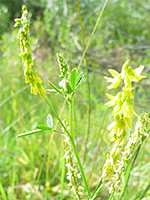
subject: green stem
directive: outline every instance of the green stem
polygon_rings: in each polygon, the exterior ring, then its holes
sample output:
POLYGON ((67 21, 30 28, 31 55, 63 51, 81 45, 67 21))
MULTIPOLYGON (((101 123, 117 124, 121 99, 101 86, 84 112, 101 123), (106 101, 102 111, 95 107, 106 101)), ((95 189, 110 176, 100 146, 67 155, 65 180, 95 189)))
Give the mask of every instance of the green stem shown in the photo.
POLYGON ((100 192, 102 190, 103 186, 102 178, 101 178, 97 187, 93 193, 91 197, 91 200, 94 200, 100 192))
MULTIPOLYGON (((131 159, 132 163, 129 163, 129 164, 126 171, 127 171, 126 174, 125 180, 125 184, 121 195, 120 200, 122 200, 125 194, 129 180, 131 171, 133 168, 135 162, 140 150, 142 143, 140 144, 139 145, 136 151, 133 156, 133 162, 131 159)), ((144 138, 145 140, 145 137, 144 138)))
POLYGON ((69 105, 69 113, 70 117, 69 115, 70 119, 70 134, 73 138, 73 105, 72 100, 69 105))
POLYGON ((72 136, 68 131, 66 127, 63 123, 59 117, 57 113, 54 109, 52 105, 50 103, 46 97, 45 100, 49 107, 60 123, 64 129, 66 133, 70 139, 75 155, 80 169, 84 183, 85 183, 86 189, 88 193, 89 198, 90 196, 90 192, 87 182, 82 166, 78 153, 74 140, 72 136))
MULTIPOLYGON (((91 102, 90 87, 89 76, 88 65, 87 56, 85 51, 85 62, 86 72, 87 86, 88 102, 88 117, 87 132, 85 146, 84 160, 85 162, 87 149, 87 145, 89 138, 90 129, 91 113, 91 102)), ((80 4, 79 0, 77 0, 78 9, 80 21, 81 29, 82 36, 83 46, 84 51, 86 50, 85 39, 84 30, 82 20, 81 12, 80 8, 80 4)))
POLYGON ((71 135, 70 140, 72 144, 73 149, 76 156, 77 161, 82 175, 82 177, 84 181, 88 194, 89 198, 90 196, 90 192, 86 179, 82 166, 78 153, 74 140, 72 136, 71 135))
MULTIPOLYGON (((64 187, 65 173, 65 160, 63 157, 62 160, 63 158, 62 163, 62 167, 61 180, 61 187, 60 200, 63 200, 63 195, 64 187)), ((64 152, 63 151, 63 153, 64 153, 64 152)))
POLYGON ((58 120, 66 132, 69 137, 70 137, 70 135, 66 127, 61 120, 56 112, 53 107, 50 103, 46 97, 45 100, 51 110, 58 120))
POLYGON ((84 57, 90 44, 92 38, 94 34, 99 23, 105 8, 107 4, 108 0, 106 0, 103 6, 102 10, 101 10, 96 22, 96 23, 90 36, 85 49, 83 53, 80 61, 78 65, 77 69, 79 69, 82 63, 84 57))

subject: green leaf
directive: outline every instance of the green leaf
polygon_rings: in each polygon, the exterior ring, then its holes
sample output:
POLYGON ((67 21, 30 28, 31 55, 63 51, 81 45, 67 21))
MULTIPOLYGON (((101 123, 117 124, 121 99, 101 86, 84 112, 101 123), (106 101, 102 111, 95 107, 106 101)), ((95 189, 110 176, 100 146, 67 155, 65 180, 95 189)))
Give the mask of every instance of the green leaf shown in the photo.
POLYGON ((82 72, 77 76, 76 85, 76 87, 78 87, 83 78, 83 76, 84 76, 82 72))
MULTIPOLYGON (((63 94, 62 91, 58 88, 53 83, 50 82, 48 82, 50 86, 53 87, 54 90, 63 96, 63 94)), ((51 92, 54 92, 54 91, 51 91, 51 92)), ((50 91, 50 90, 49 90, 50 91)))
POLYGON ((44 131, 44 130, 48 130, 52 131, 52 128, 51 128, 47 126, 41 125, 36 126, 37 129, 40 129, 44 131))
POLYGON ((75 90, 76 84, 78 73, 77 69, 75 68, 71 71, 70 80, 72 89, 75 90))
POLYGON ((51 128, 53 127, 53 120, 51 115, 49 114, 48 113, 47 120, 47 126, 51 128))
POLYGON ((20 134, 17 136, 17 138, 26 136, 38 133, 43 131, 44 130, 36 129, 38 130, 34 130, 20 134))

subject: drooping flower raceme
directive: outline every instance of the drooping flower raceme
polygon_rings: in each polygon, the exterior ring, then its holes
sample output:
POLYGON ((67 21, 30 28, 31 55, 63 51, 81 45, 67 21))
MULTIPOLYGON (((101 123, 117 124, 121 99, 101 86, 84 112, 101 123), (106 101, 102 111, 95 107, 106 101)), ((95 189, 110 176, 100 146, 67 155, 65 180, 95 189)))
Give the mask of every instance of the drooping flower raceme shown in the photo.
POLYGON ((145 76, 140 75, 142 71, 145 67, 141 66, 133 70, 129 65, 129 60, 127 60, 123 65, 121 73, 120 73, 116 71, 117 70, 109 69, 109 71, 113 77, 114 78, 106 77, 105 77, 107 81, 111 83, 108 87, 108 89, 118 88, 117 87, 122 83, 123 83, 122 92, 120 92, 115 96, 109 95, 111 94, 106 94, 110 100, 106 105, 110 107, 114 107, 113 110, 112 114, 114 118, 114 121, 108 126, 108 130, 110 131, 109 137, 110 136, 112 142, 114 142, 114 146, 107 155, 107 159, 105 164, 103 168, 103 172, 102 175, 103 179, 107 178, 111 181, 113 181, 113 175, 117 169, 117 165, 119 158, 121 154, 121 149, 123 146, 125 142, 124 137, 125 139, 126 133, 128 128, 131 128, 133 115, 136 115, 132 105, 133 94, 132 93, 133 88, 132 86, 132 82, 137 82, 143 78, 145 78, 145 76))
POLYGON ((24 69, 25 83, 30 83, 31 87, 31 93, 33 94, 37 94, 38 91, 40 95, 43 98, 45 98, 45 91, 42 85, 42 81, 38 76, 35 70, 31 69, 34 64, 32 57, 30 44, 29 27, 29 23, 27 19, 27 16, 28 12, 25 6, 23 6, 22 9, 22 17, 20 18, 15 19, 15 23, 16 22, 14 26, 17 27, 21 27, 19 30, 18 37, 20 41, 20 48, 21 52, 19 55, 21 56, 24 63, 24 69))
POLYGON ((122 153, 122 157, 120 162, 118 159, 116 170, 113 175, 113 184, 111 184, 110 191, 111 192, 112 190, 115 191, 120 189, 120 183, 124 181, 124 178, 125 168, 130 161, 130 160, 132 157, 135 149, 138 145, 142 143, 143 138, 148 136, 148 133, 145 131, 147 130, 146 123, 150 123, 150 119, 149 119, 147 114, 146 113, 138 116, 138 119, 135 126, 135 131, 132 133, 130 138, 128 142, 125 147, 124 151, 122 153))

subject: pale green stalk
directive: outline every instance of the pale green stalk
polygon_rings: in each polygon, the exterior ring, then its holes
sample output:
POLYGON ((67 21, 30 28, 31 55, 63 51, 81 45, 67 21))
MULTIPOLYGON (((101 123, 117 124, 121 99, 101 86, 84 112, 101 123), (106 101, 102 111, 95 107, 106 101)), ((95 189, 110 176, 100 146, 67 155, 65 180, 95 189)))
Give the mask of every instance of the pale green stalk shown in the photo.
POLYGON ((146 193, 149 191, 150 187, 150 181, 147 186, 139 198, 141 200, 145 197, 146 193))
POLYGON ((77 69, 79 69, 81 65, 85 55, 90 44, 91 40, 93 36, 100 21, 105 8, 107 4, 108 0, 106 0, 101 11, 100 12, 99 16, 98 17, 95 25, 91 34, 87 43, 87 45, 83 53, 80 61, 78 65, 77 69))
MULTIPOLYGON (((87 85, 88 101, 88 117, 87 128, 87 132, 85 145, 84 160, 85 162, 87 149, 87 145, 89 138, 90 129, 91 113, 91 101, 90 88, 89 73, 88 68, 88 64, 86 52, 85 53, 85 61, 86 73, 87 85)), ((85 42, 84 29, 82 21, 81 11, 80 8, 80 4, 79 0, 77 0, 78 9, 80 21, 81 29, 82 36, 83 46, 84 52, 86 48, 85 42)))
POLYGON ((3 186, 1 182, 0 183, 0 189, 1 197, 4 199, 2 200, 7 200, 7 196, 3 186))
POLYGON ((61 120, 56 112, 53 107, 47 99, 46 97, 45 100, 49 107, 60 123, 64 129, 66 133, 70 139, 75 155, 80 169, 82 176, 83 180, 85 184, 86 189, 88 193, 89 198, 90 196, 90 192, 86 179, 82 166, 78 153, 74 140, 72 136, 68 131, 66 127, 61 120))
MULTIPOLYGON (((60 200, 63 200, 63 194, 64 186, 65 172, 65 160, 63 156, 62 159, 62 166, 61 179, 61 189, 60 200)), ((63 152, 64 154, 64 151, 63 152)))
POLYGON ((97 187, 94 191, 92 195, 91 196, 91 200, 94 200, 100 192, 101 191, 103 187, 102 178, 101 178, 97 187))
POLYGON ((69 113, 70 117, 69 115, 70 119, 69 121, 70 121, 69 125, 70 123, 70 134, 73 138, 73 101, 72 103, 73 100, 72 98, 72 101, 69 103, 69 113))

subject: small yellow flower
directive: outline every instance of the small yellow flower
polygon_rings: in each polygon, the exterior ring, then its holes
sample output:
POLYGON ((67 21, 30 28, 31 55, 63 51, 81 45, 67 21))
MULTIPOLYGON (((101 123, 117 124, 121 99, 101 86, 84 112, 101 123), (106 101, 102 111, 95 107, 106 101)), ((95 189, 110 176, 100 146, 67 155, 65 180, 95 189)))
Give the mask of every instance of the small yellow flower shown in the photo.
MULTIPOLYGON (((114 73, 115 69, 113 72, 112 74, 112 71, 111 72, 112 75, 113 73, 113 77, 115 78, 111 78, 106 76, 104 78, 108 81, 106 82, 111 82, 111 85, 110 85, 106 88, 110 89, 117 88, 120 84, 122 81, 121 74, 119 74, 116 70, 116 73, 114 73)), ((110 70, 109 71, 110 73, 110 70)))
POLYGON ((126 99, 123 104, 122 107, 122 112, 124 117, 127 118, 132 118, 134 114, 134 112, 131 100, 128 98, 130 97, 126 98, 126 99))

